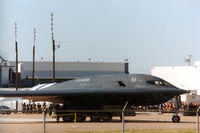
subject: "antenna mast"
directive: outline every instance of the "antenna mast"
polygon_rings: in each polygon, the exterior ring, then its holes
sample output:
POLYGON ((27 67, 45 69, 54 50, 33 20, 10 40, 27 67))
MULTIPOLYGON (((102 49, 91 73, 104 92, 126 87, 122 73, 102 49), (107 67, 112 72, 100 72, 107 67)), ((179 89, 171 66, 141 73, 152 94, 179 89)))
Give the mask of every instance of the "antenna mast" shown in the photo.
POLYGON ((188 58, 185 58, 185 62, 189 64, 187 65, 190 66, 192 65, 192 55, 190 54, 189 53, 188 58))
POLYGON ((17 24, 15 21, 15 45, 16 59, 16 91, 18 91, 18 50, 17 37, 17 24))
MULTIPOLYGON (((16 81, 15 85, 16 87, 16 91, 18 91, 18 50, 17 37, 17 24, 15 21, 15 45, 16 59, 16 65, 15 63, 16 67, 16 76, 15 74, 16 78, 15 81, 16 81)), ((18 110, 18 101, 16 101, 16 113, 18 110)))
POLYGON ((53 13, 51 13, 51 27, 52 37, 52 41, 53 55, 53 62, 52 66, 53 64, 52 69, 53 69, 52 72, 53 70, 52 75, 52 81, 54 84, 55 80, 55 42, 54 38, 53 25, 53 13))
POLYGON ((32 69, 33 67, 32 72, 32 86, 36 85, 35 84, 35 78, 34 80, 35 76, 34 78, 35 68, 35 50, 36 36, 36 28, 34 28, 34 40, 33 44, 34 42, 33 49, 33 64, 32 69))

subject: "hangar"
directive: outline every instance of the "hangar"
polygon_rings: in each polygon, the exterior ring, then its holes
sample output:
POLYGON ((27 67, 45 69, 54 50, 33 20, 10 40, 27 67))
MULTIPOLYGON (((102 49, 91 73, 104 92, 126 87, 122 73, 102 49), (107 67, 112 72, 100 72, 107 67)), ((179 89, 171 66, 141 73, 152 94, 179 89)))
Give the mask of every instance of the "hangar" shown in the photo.
POLYGON ((183 66, 164 66, 152 67, 151 70, 151 75, 153 75, 161 78, 178 87, 179 88, 187 90, 190 90, 191 94, 192 95, 186 95, 186 94, 181 96, 181 100, 183 101, 190 102, 199 102, 200 104, 200 61, 197 61, 193 64, 195 65, 183 66))
MULTIPOLYGON (((86 62, 82 62, 79 61, 75 62, 56 62, 55 65, 55 81, 59 83, 64 81, 73 79, 79 77, 89 76, 98 75, 119 74, 128 74, 129 72, 129 65, 127 61, 123 62, 92 62, 90 61, 86 62)), ((52 82, 52 62, 48 61, 42 61, 38 62, 35 62, 35 81, 34 79, 35 84, 44 83, 48 83, 52 82)), ((32 69, 33 69, 31 61, 20 61, 18 65, 19 81, 18 86, 21 87, 32 87, 32 69)), ((15 66, 15 61, 11 61, 9 62, 12 67, 13 71, 12 82, 13 86, 15 86, 15 71, 16 73, 15 66)))

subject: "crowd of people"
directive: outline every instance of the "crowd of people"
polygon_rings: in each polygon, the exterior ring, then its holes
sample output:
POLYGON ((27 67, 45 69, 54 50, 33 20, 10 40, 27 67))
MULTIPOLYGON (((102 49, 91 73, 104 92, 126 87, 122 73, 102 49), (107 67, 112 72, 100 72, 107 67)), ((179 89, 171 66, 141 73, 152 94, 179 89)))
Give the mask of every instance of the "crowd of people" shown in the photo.
POLYGON ((46 106, 45 102, 42 106, 40 103, 37 103, 37 106, 35 103, 29 104, 23 103, 22 108, 22 113, 42 113, 42 109, 43 111, 46 107, 46 106))
MULTIPOLYGON (((30 104, 23 103, 22 108, 23 108, 22 113, 39 113, 37 114, 44 112, 45 109, 49 114, 50 115, 52 115, 52 112, 54 112, 62 109, 62 106, 58 104, 50 104, 47 106, 45 102, 41 105, 42 104, 38 103, 37 104, 33 102, 34 103, 30 104)), ((151 111, 160 112, 164 111, 168 112, 176 110, 176 108, 175 103, 171 102, 166 102, 166 103, 158 105, 142 106, 132 106, 132 110, 133 109, 136 111, 151 111)), ((181 110, 183 110, 185 112, 196 112, 196 111, 200 105, 199 103, 184 103, 184 101, 181 105, 181 110)))
POLYGON ((199 103, 195 103, 193 102, 191 103, 182 103, 182 108, 185 110, 195 110, 196 111, 200 105, 199 103))
POLYGON ((143 106, 138 106, 134 108, 135 110, 140 111, 162 111, 162 110, 166 111, 170 111, 175 109, 176 107, 174 103, 172 102, 167 102, 159 105, 155 105, 143 106))
MULTIPOLYGON (((139 106, 135 108, 135 110, 142 111, 163 111, 161 110, 166 111, 170 111, 168 112, 175 110, 176 108, 176 107, 175 103, 171 102, 166 102, 166 103, 158 105, 143 106, 139 106)), ((190 103, 182 102, 181 107, 180 109, 185 112, 196 112, 196 111, 200 105, 199 103, 193 103, 195 102, 190 103)))
POLYGON ((45 102, 41 105, 41 103, 37 103, 37 104, 33 102, 34 103, 30 104, 23 103, 22 108, 22 113, 35 113, 39 114, 45 111, 45 109, 48 113, 49 111, 49 115, 52 115, 52 112, 56 110, 61 109, 61 106, 58 104, 50 104, 47 106, 45 102))

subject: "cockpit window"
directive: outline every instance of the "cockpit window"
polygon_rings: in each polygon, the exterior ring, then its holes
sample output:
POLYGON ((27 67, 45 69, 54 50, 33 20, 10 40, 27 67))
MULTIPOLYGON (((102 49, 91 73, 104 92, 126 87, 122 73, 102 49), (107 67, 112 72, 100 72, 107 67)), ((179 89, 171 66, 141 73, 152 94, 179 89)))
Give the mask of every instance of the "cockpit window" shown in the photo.
POLYGON ((173 86, 167 82, 162 80, 162 83, 166 86, 173 86))
POLYGON ((145 82, 152 85, 156 85, 167 86, 172 86, 172 85, 165 81, 161 80, 148 80, 145 82))

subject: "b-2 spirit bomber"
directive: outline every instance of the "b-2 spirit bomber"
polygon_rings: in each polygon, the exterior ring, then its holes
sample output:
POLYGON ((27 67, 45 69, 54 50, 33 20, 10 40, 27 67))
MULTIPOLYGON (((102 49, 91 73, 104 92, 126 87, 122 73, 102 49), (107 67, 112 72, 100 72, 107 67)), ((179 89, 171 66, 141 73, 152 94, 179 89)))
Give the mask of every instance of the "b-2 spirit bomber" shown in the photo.
MULTIPOLYGON (((5 97, 22 97, 34 101, 47 101, 55 103, 59 103, 63 104, 62 110, 58 111, 57 115, 61 116, 64 121, 74 121, 74 113, 78 114, 76 116, 77 121, 85 121, 86 117, 90 117, 91 121, 111 121, 113 116, 121 116, 121 112, 125 104, 128 103, 127 108, 127 113, 125 110, 125 115, 135 115, 134 110, 130 107, 137 106, 158 105, 167 101, 184 93, 187 93, 187 91, 178 88, 165 81, 164 80, 154 76, 142 74, 121 74, 119 75, 104 75, 85 77, 59 83, 43 89, 39 89, 34 91, 0 91, 0 96, 5 97)), ((177 114, 172 117, 172 122, 179 122, 180 118, 177 114)))

